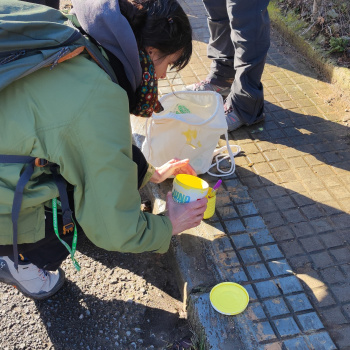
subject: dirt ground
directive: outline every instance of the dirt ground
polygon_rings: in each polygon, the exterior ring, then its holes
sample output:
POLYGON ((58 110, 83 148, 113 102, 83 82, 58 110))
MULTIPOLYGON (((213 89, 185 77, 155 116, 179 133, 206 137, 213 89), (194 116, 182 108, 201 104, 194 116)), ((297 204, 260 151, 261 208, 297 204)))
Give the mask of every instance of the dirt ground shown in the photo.
POLYGON ((82 268, 78 273, 67 258, 62 267, 66 274, 67 281, 62 289, 50 299, 38 302, 25 297, 11 286, 0 283, 0 350, 21 349, 85 349, 90 350, 105 349, 183 349, 174 344, 185 337, 192 336, 183 310, 181 298, 174 277, 174 272, 168 262, 167 255, 147 253, 141 254, 124 254, 105 251, 94 246, 86 237, 79 239, 76 257, 82 268))
MULTIPOLYGON (((323 0, 280 0, 275 2, 278 7, 282 10, 282 14, 287 18, 291 15, 305 22, 305 27, 301 33, 307 35, 310 41, 320 43, 319 48, 327 55, 332 58, 337 65, 350 68, 350 2, 341 0, 335 0, 331 1, 323 0)), ((300 24, 294 28, 298 32, 297 28, 300 24)))

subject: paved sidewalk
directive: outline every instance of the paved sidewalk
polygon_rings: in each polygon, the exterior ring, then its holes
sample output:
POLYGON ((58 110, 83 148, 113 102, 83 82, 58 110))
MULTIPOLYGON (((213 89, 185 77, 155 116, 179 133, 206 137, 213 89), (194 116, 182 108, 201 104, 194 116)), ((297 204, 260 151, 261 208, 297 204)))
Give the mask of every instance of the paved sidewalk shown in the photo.
MULTIPOLYGON (((233 144, 239 144, 244 152, 236 159, 236 175, 226 179, 218 195, 216 215, 197 229, 177 237, 173 246, 173 254, 177 262, 179 278, 183 285, 183 294, 188 303, 189 319, 201 325, 197 330, 207 338, 207 346, 215 350, 236 348, 253 349, 350 349, 350 151, 350 129, 340 122, 350 114, 350 101, 340 96, 330 85, 326 83, 273 31, 271 45, 263 78, 266 104, 266 122, 252 127, 245 127, 230 134, 233 144), (207 291, 219 281, 235 281, 245 286, 249 292, 251 301, 247 310, 241 315, 232 317, 220 316, 210 308, 207 291)), ((183 89, 184 85, 206 78, 210 61, 206 56, 206 44, 209 38, 204 7, 200 0, 187 0, 182 3, 191 20, 195 37, 193 57, 189 66, 178 74, 171 73, 159 85, 162 94, 183 89)), ((162 188, 156 187, 152 191, 167 192, 169 184, 162 188)), ((205 176, 212 184, 216 179, 205 176)), ((142 127, 133 125, 142 134, 142 127)))
POLYGON ((301 282, 316 313, 313 317, 319 316, 334 342, 341 349, 350 349, 350 215, 350 129, 341 123, 347 113, 350 101, 337 101, 337 96, 331 87, 319 80, 316 74, 280 49, 278 40, 274 39, 268 57, 267 65, 263 78, 265 92, 267 119, 264 125, 246 128, 232 134, 232 138, 241 146, 245 153, 243 157, 237 159, 238 168, 237 173, 242 183, 248 187, 251 196, 269 231, 273 236, 296 276, 301 282))

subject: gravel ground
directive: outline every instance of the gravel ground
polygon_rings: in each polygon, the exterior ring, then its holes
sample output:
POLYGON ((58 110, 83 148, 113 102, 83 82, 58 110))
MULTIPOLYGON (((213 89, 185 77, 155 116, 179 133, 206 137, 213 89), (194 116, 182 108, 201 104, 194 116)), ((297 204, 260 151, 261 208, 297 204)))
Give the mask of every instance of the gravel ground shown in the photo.
POLYGON ((25 297, 11 286, 0 283, 0 349, 138 349, 165 349, 176 340, 190 334, 177 287, 173 278, 173 271, 167 263, 167 256, 149 253, 136 255, 106 252, 93 246, 84 236, 80 241, 76 256, 83 269, 77 273, 68 258, 62 266, 66 273, 66 284, 57 294, 45 301, 34 301, 25 297))

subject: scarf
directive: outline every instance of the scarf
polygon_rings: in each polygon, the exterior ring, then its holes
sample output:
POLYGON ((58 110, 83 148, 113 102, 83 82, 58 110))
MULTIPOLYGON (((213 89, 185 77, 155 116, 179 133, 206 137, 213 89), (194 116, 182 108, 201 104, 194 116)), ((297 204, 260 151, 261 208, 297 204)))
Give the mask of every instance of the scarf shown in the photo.
POLYGON ((136 104, 135 108, 131 111, 134 115, 138 116, 147 117, 151 117, 153 112, 158 113, 164 110, 164 109, 158 100, 158 82, 155 71, 153 63, 149 55, 142 50, 140 50, 139 53, 140 62, 143 74, 142 75, 142 80, 141 85, 137 88, 136 93, 136 104))

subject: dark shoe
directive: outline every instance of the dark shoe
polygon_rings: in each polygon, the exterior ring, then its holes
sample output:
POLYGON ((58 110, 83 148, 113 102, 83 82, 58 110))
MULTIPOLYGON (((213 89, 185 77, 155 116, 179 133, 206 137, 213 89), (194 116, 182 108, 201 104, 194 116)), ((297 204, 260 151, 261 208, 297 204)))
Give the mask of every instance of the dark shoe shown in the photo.
POLYGON ((185 90, 190 91, 214 91, 218 93, 224 97, 227 97, 231 91, 231 87, 221 87, 217 85, 210 83, 209 80, 205 80, 189 85, 185 86, 185 90))
MULTIPOLYGON (((227 107, 226 104, 224 105, 225 111, 226 120, 228 127, 228 132, 230 132, 236 130, 242 126, 246 124, 241 121, 234 111, 232 107, 227 107)), ((265 113, 262 113, 260 117, 257 120, 250 124, 248 125, 252 125, 260 122, 264 120, 265 118, 265 113)))
POLYGON ((0 256, 0 281, 11 285, 15 287, 26 296, 36 300, 46 299, 54 294, 63 286, 65 279, 65 275, 63 270, 59 269, 53 272, 40 269, 33 264, 29 263, 18 266, 18 271, 15 269, 13 261, 6 256, 0 256))

